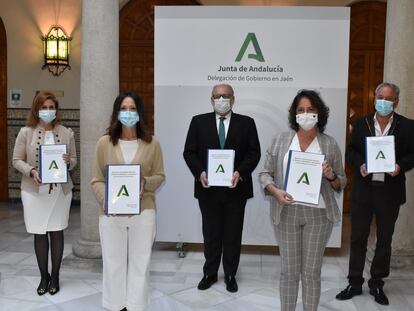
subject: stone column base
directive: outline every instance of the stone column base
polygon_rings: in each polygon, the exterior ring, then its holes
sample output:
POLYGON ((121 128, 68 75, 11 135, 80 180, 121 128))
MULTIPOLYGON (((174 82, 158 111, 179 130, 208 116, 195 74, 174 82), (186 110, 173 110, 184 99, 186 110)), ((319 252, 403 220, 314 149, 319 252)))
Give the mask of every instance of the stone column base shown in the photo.
POLYGON ((391 257, 391 261, 390 265, 393 270, 393 268, 398 269, 412 269, 414 266, 414 251, 408 251, 403 253, 401 252, 397 252, 393 253, 391 257))
MULTIPOLYGON (((393 269, 412 269, 414 266, 414 250, 410 250, 412 251, 408 251, 400 252, 394 251, 391 256, 390 268, 393 269)), ((369 266, 372 262, 375 252, 375 244, 373 245, 368 246, 366 259, 369 264, 369 266)))
POLYGON ((63 259, 63 264, 65 267, 69 267, 76 268, 76 270, 86 270, 90 272, 98 274, 102 274, 102 259, 94 259, 82 258, 75 256, 72 254, 70 254, 63 259))
POLYGON ((84 240, 81 238, 75 242, 72 247, 72 251, 74 255, 81 258, 92 259, 101 259, 102 257, 101 247, 99 241, 92 241, 84 240))

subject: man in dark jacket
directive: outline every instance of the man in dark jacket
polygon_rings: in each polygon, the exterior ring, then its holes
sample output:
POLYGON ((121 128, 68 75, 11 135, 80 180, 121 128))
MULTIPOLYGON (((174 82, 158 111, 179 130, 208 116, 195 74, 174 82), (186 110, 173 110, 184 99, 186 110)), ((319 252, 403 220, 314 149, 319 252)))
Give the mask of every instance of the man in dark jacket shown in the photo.
POLYGON ((350 284, 335 297, 339 300, 346 300, 362 293, 363 275, 368 240, 371 222, 374 215, 376 220, 376 248, 370 271, 371 277, 368 282, 370 294, 374 296, 376 302, 382 305, 388 305, 389 301, 383 290, 384 283, 383 279, 389 275, 390 270, 391 246, 395 223, 398 217, 400 206, 406 202, 405 173, 414 167, 414 140, 412 136, 414 132, 413 120, 408 119, 394 112, 399 100, 399 89, 396 85, 389 83, 382 83, 375 89, 375 108, 376 112, 366 117, 357 120, 352 130, 351 139, 347 149, 347 159, 354 169, 354 175, 352 180, 351 203, 351 243, 348 278, 350 284), (382 173, 368 173, 366 165, 366 137, 375 136, 389 136, 394 135, 396 164, 394 172, 382 173))
POLYGON ((247 199, 253 197, 253 190, 251 174, 260 160, 260 146, 254 120, 249 117, 231 112, 235 99, 233 89, 230 85, 224 84, 215 85, 212 91, 211 102, 213 106, 214 112, 194 116, 189 127, 183 155, 185 160, 195 179, 194 188, 194 196, 198 199, 202 217, 202 226, 204 241, 204 254, 206 260, 203 269, 204 275, 198 285, 198 290, 205 290, 217 281, 217 274, 222 255, 226 287, 229 292, 236 292, 238 287, 235 277, 239 264, 244 213, 247 199), (234 162, 234 171, 230 187, 209 186, 207 175, 207 153, 209 149, 231 149, 235 151, 234 162))

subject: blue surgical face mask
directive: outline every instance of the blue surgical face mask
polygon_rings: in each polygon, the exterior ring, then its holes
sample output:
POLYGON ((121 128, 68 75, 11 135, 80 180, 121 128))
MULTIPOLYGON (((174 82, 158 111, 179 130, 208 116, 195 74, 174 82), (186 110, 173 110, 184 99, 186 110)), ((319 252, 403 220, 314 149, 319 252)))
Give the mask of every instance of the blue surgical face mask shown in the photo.
POLYGON ((390 114, 393 110, 393 102, 391 101, 386 100, 382 99, 376 99, 375 102, 375 108, 378 113, 382 116, 384 117, 390 114))
POLYGON ((39 110, 38 115, 38 117, 46 123, 51 123, 56 117, 56 110, 50 110, 44 109, 46 110, 39 110))
POLYGON ((139 116, 137 112, 136 111, 132 111, 126 110, 128 111, 120 111, 118 115, 118 119, 125 127, 130 128, 131 128, 136 125, 139 121, 139 116))

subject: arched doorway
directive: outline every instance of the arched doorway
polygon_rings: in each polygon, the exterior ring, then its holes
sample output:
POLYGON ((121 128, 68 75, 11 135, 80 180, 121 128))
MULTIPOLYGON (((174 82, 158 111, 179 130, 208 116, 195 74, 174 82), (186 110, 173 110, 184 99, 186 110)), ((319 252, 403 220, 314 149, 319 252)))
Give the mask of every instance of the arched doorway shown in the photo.
POLYGON ((7 127, 7 41, 5 28, 2 20, 0 17, 0 174, 1 178, 0 189, 0 201, 8 201, 8 150, 7 127))
MULTIPOLYGON (((375 88, 383 79, 385 37, 386 15, 386 3, 378 1, 362 1, 350 5, 351 9, 350 43, 349 64, 348 99, 347 130, 347 142, 350 135, 351 127, 355 120, 372 112, 374 108, 374 92, 375 88)), ((346 165, 346 171, 348 179, 348 183, 345 192, 345 212, 349 211, 349 198, 352 181, 352 171, 349 165, 346 165)))
POLYGON ((130 0, 120 11, 119 25, 120 31, 120 62, 119 66, 120 70, 120 91, 133 91, 139 93, 144 103, 144 111, 146 118, 146 122, 152 134, 154 130, 153 114, 154 116, 154 6, 159 5, 199 5, 200 3, 196 0, 130 0))

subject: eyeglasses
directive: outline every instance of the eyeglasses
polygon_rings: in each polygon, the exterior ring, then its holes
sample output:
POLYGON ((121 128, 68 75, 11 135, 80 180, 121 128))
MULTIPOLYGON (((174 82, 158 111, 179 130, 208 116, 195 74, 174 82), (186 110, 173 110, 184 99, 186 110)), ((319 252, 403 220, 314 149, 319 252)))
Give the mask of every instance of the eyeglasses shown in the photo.
POLYGON ((225 99, 230 99, 234 96, 231 94, 213 94, 212 97, 214 99, 220 99, 218 98, 223 97, 225 99))

